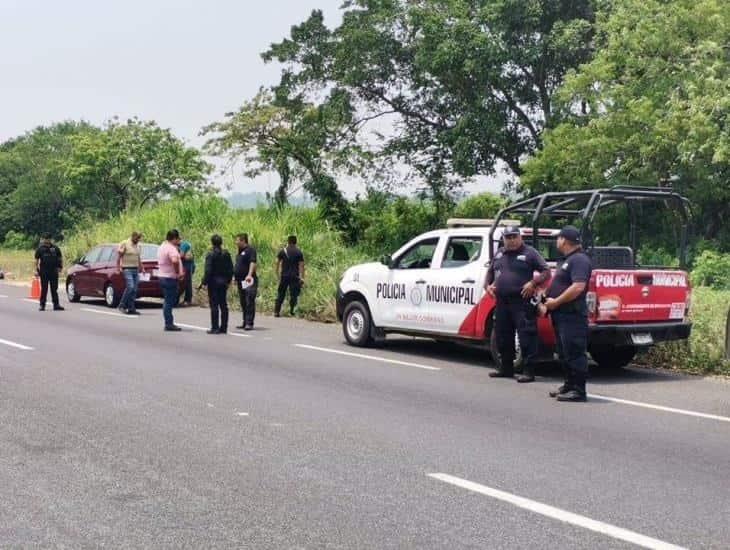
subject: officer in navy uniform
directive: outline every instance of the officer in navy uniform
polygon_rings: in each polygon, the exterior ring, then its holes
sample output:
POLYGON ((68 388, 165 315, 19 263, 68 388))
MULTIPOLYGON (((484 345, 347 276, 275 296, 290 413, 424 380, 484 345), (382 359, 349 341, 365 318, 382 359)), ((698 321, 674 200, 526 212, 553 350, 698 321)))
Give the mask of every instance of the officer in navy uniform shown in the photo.
POLYGON ((557 241, 557 248, 566 258, 559 264, 547 293, 547 301, 539 307, 541 315, 550 314, 555 332, 557 351, 564 370, 565 382, 559 389, 550 392, 550 397, 556 397, 558 401, 575 402, 586 402, 586 379, 588 372, 587 353, 588 325, 588 316, 586 296, 592 270, 591 259, 582 251, 580 230, 572 226, 566 226, 560 231, 557 241))
POLYGON ((54 311, 61 311, 65 309, 59 304, 58 287, 59 276, 63 267, 62 255, 60 249, 53 243, 51 234, 47 233, 43 235, 41 243, 35 253, 36 265, 36 271, 41 280, 41 291, 39 307, 40 312, 45 310, 48 291, 50 285, 50 288, 54 311))
POLYGON ((523 242, 519 227, 515 226, 507 226, 503 233, 504 246, 499 248, 489 266, 486 282, 487 293, 496 299, 495 327, 497 346, 500 357, 498 370, 490 373, 489 377, 514 377, 515 345, 515 331, 517 333, 524 360, 523 373, 516 381, 523 383, 534 382, 534 369, 538 348, 537 321, 537 308, 530 302, 537 288, 549 278, 550 272, 546 262, 537 250, 523 242), (534 277, 536 270, 540 275, 534 277))

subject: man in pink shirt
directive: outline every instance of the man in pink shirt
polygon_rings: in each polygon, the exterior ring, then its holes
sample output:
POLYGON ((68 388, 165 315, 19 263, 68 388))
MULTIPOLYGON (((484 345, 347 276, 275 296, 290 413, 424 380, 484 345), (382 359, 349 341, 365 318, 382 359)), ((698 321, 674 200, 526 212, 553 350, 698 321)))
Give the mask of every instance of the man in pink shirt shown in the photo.
POLYGON ((178 230, 174 229, 167 232, 166 241, 161 244, 158 250, 158 277, 163 293, 164 299, 163 314, 165 325, 164 330, 167 331, 177 332, 181 330, 174 322, 172 310, 174 306, 178 301, 178 296, 179 280, 185 277, 185 273, 178 248, 181 240, 178 230))

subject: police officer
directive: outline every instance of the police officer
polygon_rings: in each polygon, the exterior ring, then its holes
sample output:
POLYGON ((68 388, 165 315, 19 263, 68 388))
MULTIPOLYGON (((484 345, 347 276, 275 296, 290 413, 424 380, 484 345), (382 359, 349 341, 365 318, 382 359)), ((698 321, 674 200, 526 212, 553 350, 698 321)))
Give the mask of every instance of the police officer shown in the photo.
POLYGON ((216 234, 211 237, 212 250, 207 254, 205 261, 205 271, 200 287, 207 286, 208 290, 211 313, 211 327, 207 334, 227 334, 229 311, 227 301, 227 291, 233 276, 233 265, 230 253, 222 248, 222 238, 216 234))
POLYGON ((537 355, 537 310, 530 300, 535 294, 537 287, 548 279, 550 274, 547 264, 538 251, 524 243, 518 226, 507 226, 503 232, 504 246, 500 247, 489 266, 486 282, 487 293, 496 299, 495 327, 497 346, 500 356, 498 370, 490 373, 490 377, 514 377, 513 365, 515 357, 515 332, 517 332, 524 360, 523 374, 516 380, 522 383, 534 382, 534 366, 537 355), (534 271, 540 272, 538 276, 534 278, 534 271))
POLYGON ((51 234, 47 233, 42 236, 41 244, 35 253, 36 265, 36 271, 41 280, 40 311, 45 311, 48 290, 50 285, 50 287, 54 311, 62 311, 65 309, 59 304, 58 289, 58 279, 63 267, 62 255, 60 249, 53 243, 51 234))
POLYGON ((240 303, 242 311, 243 321, 242 325, 235 327, 244 330, 253 330, 255 317, 256 300, 258 285, 257 262, 257 253, 255 248, 250 245, 248 234, 242 233, 236 237, 236 243, 238 250, 234 273, 238 288, 240 303))
POLYGON ((279 283, 275 305, 275 317, 280 317, 281 308, 286 297, 287 289, 290 291, 290 312, 293 317, 304 280, 304 257, 302 252, 297 245, 297 237, 292 235, 287 238, 288 245, 280 251, 277 256, 277 272, 279 276, 279 283))
POLYGON ((586 379, 588 372, 587 356, 588 318, 586 300, 586 295, 592 269, 590 258, 582 250, 580 232, 576 227, 566 226, 560 231, 557 241, 557 248, 566 258, 559 264, 547 293, 548 297, 544 305, 539 306, 541 314, 550 313, 556 336, 557 351, 564 370, 565 383, 559 388, 550 392, 550 397, 557 397, 557 401, 576 402, 586 401, 586 379))

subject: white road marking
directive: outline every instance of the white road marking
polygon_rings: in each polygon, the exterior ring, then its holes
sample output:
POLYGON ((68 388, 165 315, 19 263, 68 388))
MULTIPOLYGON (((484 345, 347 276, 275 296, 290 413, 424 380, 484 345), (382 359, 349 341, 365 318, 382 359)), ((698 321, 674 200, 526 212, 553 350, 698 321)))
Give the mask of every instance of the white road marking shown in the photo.
POLYGON ((136 319, 136 316, 127 315, 113 312, 105 311, 89 308, 80 308, 80 312, 81 311, 92 313, 109 316, 112 316, 125 319, 136 319))
MULTIPOLYGON (((184 328, 188 328, 192 330, 203 331, 207 332, 210 328, 199 326, 180 323, 174 323, 178 326, 184 328)), ((230 336, 240 337, 245 338, 250 338, 253 336, 246 334, 242 334, 227 332, 226 334, 230 336)))
POLYGON ((382 362, 392 364, 417 368, 433 371, 440 371, 440 368, 408 362, 397 360, 363 354, 342 351, 333 349, 301 344, 294 344, 295 347, 335 354, 382 362))
POLYGON ((36 304, 38 305, 39 304, 39 300, 38 299, 24 298, 21 300, 23 301, 36 304))
POLYGON ((730 417, 723 416, 704 413, 688 410, 676 408, 657 405, 648 403, 629 400, 595 394, 588 394, 588 397, 595 399, 633 406, 645 408, 678 414, 724 422, 730 422, 730 417))
POLYGON ((245 417, 249 416, 249 413, 247 412, 237 412, 237 415, 240 416, 247 416, 245 417))
POLYGON ((6 299, 10 296, 6 295, 0 295, 0 299, 6 299))
POLYGON ((30 351, 34 350, 34 348, 21 344, 14 342, 8 340, 0 339, 0 344, 1 344, 18 349, 26 351, 30 351))
POLYGON ((207 403, 207 406, 210 408, 214 408, 214 405, 210 403, 207 403))
POLYGON ((430 477, 449 484, 494 498, 532 512, 599 533, 646 548, 658 550, 685 550, 684 548, 628 530, 618 527, 522 497, 443 473, 426 474, 430 477))

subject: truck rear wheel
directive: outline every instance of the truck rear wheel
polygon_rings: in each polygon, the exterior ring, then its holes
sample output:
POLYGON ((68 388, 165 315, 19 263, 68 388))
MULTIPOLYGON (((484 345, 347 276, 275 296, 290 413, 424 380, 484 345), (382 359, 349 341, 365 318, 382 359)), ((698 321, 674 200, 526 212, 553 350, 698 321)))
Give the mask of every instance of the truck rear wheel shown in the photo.
POLYGON ((599 367, 603 369, 617 369, 628 365, 632 360, 636 353, 636 348, 632 346, 623 346, 619 347, 610 347, 590 348, 590 354, 599 367))
POLYGON ((373 340, 371 335, 372 323, 370 313, 366 305, 359 301, 352 301, 344 308, 342 324, 344 336, 347 342, 351 345, 359 347, 366 347, 372 344, 373 340))

